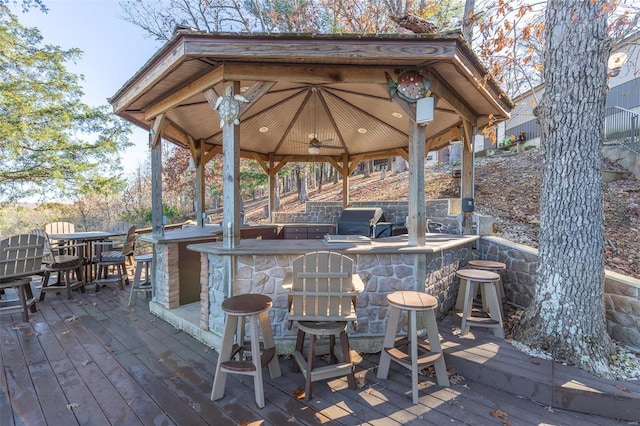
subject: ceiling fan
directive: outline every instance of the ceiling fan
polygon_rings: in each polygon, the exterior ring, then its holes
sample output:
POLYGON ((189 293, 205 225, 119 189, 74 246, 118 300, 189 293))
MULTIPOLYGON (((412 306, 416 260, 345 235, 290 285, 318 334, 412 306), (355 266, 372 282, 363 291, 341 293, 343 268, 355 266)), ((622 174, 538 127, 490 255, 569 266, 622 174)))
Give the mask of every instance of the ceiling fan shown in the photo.
POLYGON ((312 138, 308 143, 308 150, 309 154, 314 155, 320 154, 322 148, 329 149, 336 149, 341 150, 344 148, 341 146, 327 144, 333 141, 333 139, 326 139, 321 141, 317 139, 317 125, 316 121, 317 113, 316 103, 317 99, 317 89, 312 87, 313 97, 314 95, 313 102, 314 132, 308 136, 312 138))

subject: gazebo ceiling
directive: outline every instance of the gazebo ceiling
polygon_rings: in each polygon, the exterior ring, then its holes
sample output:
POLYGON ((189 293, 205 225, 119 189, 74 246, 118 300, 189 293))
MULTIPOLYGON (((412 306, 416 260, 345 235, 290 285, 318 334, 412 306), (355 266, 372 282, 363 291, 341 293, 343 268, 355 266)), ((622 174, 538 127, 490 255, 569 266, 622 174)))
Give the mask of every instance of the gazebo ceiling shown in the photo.
POLYGON ((417 70, 432 83, 429 95, 437 98, 434 120, 427 125, 427 148, 438 149, 459 138, 462 122, 478 127, 507 118, 513 104, 487 73, 459 34, 395 36, 328 35, 324 36, 282 34, 270 35, 216 34, 181 30, 109 100, 116 114, 145 129, 152 129, 155 118, 163 116, 162 138, 189 149, 197 141, 203 141, 207 153, 219 150, 222 143, 220 120, 212 105, 217 97, 223 95, 225 87, 235 82, 241 93, 252 102, 243 105, 239 128, 241 153, 244 157, 280 159, 286 157, 290 161, 321 161, 323 156, 371 159, 406 153, 410 120, 415 118, 415 106, 396 97, 391 100, 385 72, 395 78, 403 70, 417 70), (309 155, 309 143, 314 136, 322 142, 318 156, 309 155))

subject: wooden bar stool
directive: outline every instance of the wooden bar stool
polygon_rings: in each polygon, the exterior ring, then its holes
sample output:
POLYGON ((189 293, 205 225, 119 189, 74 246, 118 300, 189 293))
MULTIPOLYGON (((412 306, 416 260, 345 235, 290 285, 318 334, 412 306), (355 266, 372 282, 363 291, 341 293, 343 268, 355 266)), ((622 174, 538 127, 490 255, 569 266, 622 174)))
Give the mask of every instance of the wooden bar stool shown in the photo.
POLYGON ((152 254, 146 254, 144 255, 134 256, 136 267, 133 282, 131 288, 128 306, 135 305, 138 291, 144 293, 147 300, 152 293, 152 286, 150 274, 149 272, 151 263, 153 256, 152 254), (141 280, 143 268, 144 270, 144 281, 141 280))
POLYGON ((221 306, 226 315, 226 322, 211 395, 211 400, 216 400, 224 397, 227 374, 236 374, 254 376, 255 402, 260 409, 265 405, 262 375, 262 369, 268 365, 272 378, 280 377, 281 372, 274 342, 269 313, 273 300, 267 296, 258 294, 244 294, 231 297, 222 302, 221 306), (248 342, 244 342, 244 326, 247 319, 249 323, 251 360, 243 360, 242 355, 248 342), (264 349, 261 353, 258 324, 262 333, 264 349), (237 355, 239 359, 231 359, 237 355))
POLYGON ((468 334, 470 326, 475 326, 493 329, 494 335, 504 339, 504 334, 501 310, 498 295, 498 287, 500 284, 500 277, 497 273, 490 271, 475 269, 460 269, 455 273, 461 279, 459 293, 463 293, 463 304, 461 326, 461 335, 468 334), (478 315, 472 316, 474 312, 473 305, 473 300, 478 291, 478 285, 482 286, 481 293, 483 310, 478 315))
MULTIPOLYGON (((472 260, 468 262, 468 266, 474 269, 478 269, 491 271, 499 274, 499 271, 506 269, 506 264, 502 262, 497 261, 485 260, 472 260)), ((503 284, 501 279, 500 285, 498 287, 499 295, 501 303, 504 306, 506 302, 506 298, 503 284)))
POLYGON ((390 307, 386 331, 377 374, 378 378, 383 379, 387 378, 391 360, 412 371, 411 372, 412 388, 412 397, 414 405, 418 403, 418 371, 430 365, 434 365, 438 384, 442 386, 449 386, 445 362, 441 348, 435 315, 435 310, 439 304, 436 298, 423 292, 413 291, 397 291, 386 296, 390 307), (395 338, 402 310, 408 311, 409 315, 408 322, 407 337, 395 338), (426 325, 427 339, 417 339, 417 312, 423 312, 426 325))

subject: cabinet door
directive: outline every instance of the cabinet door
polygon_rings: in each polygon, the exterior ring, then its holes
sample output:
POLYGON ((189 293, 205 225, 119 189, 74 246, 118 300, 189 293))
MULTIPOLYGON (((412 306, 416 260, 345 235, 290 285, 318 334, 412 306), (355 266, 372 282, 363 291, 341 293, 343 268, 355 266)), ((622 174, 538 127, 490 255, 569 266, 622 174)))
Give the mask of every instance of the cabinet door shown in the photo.
POLYGON ((303 226, 284 226, 284 239, 307 239, 307 227, 303 226))

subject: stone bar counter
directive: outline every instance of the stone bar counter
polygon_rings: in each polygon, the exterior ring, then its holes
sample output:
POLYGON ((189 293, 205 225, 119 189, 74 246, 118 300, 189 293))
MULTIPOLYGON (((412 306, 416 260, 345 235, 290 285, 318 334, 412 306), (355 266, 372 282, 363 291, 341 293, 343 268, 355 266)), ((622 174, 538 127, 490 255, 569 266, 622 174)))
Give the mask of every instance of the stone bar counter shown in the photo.
POLYGON ((294 258, 302 254, 319 250, 340 252, 354 258, 355 269, 365 284, 365 290, 357 298, 357 331, 350 330, 351 346, 358 351, 371 353, 381 350, 385 329, 388 306, 386 295, 397 290, 421 290, 436 297, 439 302, 439 316, 451 309, 455 303, 459 283, 455 276, 456 271, 474 257, 474 247, 479 236, 470 235, 427 234, 425 247, 409 247, 407 235, 396 236, 372 240, 370 244, 326 243, 321 240, 293 240, 243 239, 238 248, 226 249, 221 242, 188 245, 187 249, 201 254, 199 283, 200 287, 199 324, 181 328, 215 349, 219 349, 224 325, 224 314, 221 309, 222 300, 232 295, 251 293, 265 294, 273 299, 273 307, 270 313, 278 353, 291 353, 295 342, 296 330, 287 328, 287 290, 281 285, 291 271, 291 265, 294 258), (232 274, 227 273, 225 265, 234 265, 232 274))

